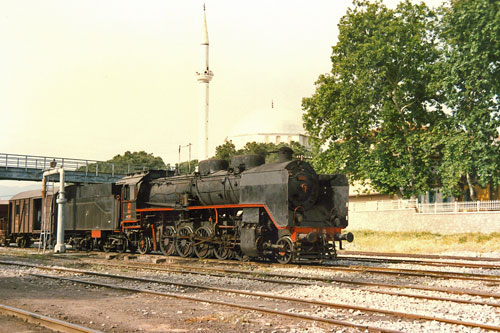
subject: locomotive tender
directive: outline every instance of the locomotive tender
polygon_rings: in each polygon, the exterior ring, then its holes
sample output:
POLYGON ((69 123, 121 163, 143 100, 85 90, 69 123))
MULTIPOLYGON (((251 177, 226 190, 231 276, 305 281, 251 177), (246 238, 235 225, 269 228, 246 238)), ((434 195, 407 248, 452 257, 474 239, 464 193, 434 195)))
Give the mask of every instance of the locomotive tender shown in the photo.
POLYGON ((165 255, 193 256, 205 258, 213 255, 219 259, 238 258, 268 258, 285 264, 299 259, 327 259, 336 257, 335 241, 353 241, 352 233, 342 234, 342 229, 347 227, 348 184, 345 175, 317 175, 309 163, 291 158, 293 152, 288 148, 282 148, 279 152, 279 162, 265 164, 263 156, 257 155, 234 156, 229 167, 227 161, 211 159, 199 162, 199 171, 190 175, 176 176, 162 171, 147 171, 126 176, 114 184, 86 185, 75 185, 66 187, 67 204, 65 214, 67 218, 65 235, 68 241, 79 248, 101 247, 106 251, 138 251, 143 254, 159 248, 165 255))

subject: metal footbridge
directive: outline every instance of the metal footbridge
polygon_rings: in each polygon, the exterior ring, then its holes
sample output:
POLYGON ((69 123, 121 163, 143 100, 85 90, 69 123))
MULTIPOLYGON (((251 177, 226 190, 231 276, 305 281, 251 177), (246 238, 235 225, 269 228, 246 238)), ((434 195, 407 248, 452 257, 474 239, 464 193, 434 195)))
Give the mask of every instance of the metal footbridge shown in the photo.
MULTIPOLYGON (((110 183, 115 182, 127 174, 133 172, 148 169, 145 167, 141 167, 128 164, 118 164, 100 161, 55 157, 51 157, 11 154, 0 153, 0 180, 42 181, 44 171, 54 166, 60 167, 64 168, 66 176, 65 182, 78 183, 110 183)), ((57 180, 57 176, 53 179, 57 180)))

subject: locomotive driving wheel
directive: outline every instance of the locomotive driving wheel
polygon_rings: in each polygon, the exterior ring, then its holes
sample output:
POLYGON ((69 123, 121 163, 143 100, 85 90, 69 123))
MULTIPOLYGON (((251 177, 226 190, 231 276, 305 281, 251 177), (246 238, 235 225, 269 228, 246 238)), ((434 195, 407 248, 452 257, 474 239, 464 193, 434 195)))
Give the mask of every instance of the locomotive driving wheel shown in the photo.
POLYGON ((214 243, 214 247, 213 251, 216 258, 218 259, 225 260, 230 258, 232 254, 232 250, 228 247, 228 240, 223 236, 224 237, 219 237, 218 242, 214 243))
POLYGON ((191 227, 189 226, 184 226, 179 229, 177 233, 177 237, 175 243, 175 247, 180 257, 188 257, 192 255, 193 251, 193 243, 194 243, 191 237, 192 237, 193 231, 191 227))
POLYGON ((137 249, 140 254, 145 254, 150 252, 151 250, 151 239, 143 234, 141 234, 139 238, 138 245, 137 249))
POLYGON ((294 245, 291 238, 288 236, 283 236, 278 240, 276 244, 281 247, 280 248, 276 254, 276 259, 279 263, 283 264, 287 264, 293 261, 295 257, 294 245))
POLYGON ((174 227, 170 226, 166 226, 168 227, 165 227, 161 234, 160 239, 160 249, 163 254, 167 256, 174 255, 176 250, 175 245, 175 231, 174 227))
POLYGON ((207 258, 211 256, 213 252, 213 247, 211 243, 212 233, 211 229, 207 226, 202 226, 195 230, 196 237, 194 247, 194 251, 196 255, 200 258, 207 258))

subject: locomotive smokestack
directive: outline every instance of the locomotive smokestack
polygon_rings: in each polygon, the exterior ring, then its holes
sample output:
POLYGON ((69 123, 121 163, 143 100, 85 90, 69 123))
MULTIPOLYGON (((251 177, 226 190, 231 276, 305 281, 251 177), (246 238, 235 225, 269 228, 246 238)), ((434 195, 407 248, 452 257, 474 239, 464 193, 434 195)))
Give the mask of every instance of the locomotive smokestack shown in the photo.
POLYGON ((291 161, 292 160, 293 150, 287 147, 283 147, 278 150, 278 158, 280 163, 283 162, 291 161))

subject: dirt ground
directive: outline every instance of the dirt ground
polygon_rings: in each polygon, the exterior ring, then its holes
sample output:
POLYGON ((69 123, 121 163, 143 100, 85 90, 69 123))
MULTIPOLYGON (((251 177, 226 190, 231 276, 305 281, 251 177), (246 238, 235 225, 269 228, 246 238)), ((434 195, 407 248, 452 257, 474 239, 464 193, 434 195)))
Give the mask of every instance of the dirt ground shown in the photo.
POLYGON ((11 316, 0 314, 0 333, 10 333, 14 332, 31 333, 47 333, 52 331, 43 327, 25 322, 22 320, 11 316))
MULTIPOLYGON (((254 311, 240 310, 227 307, 172 298, 127 292, 84 285, 66 281, 61 281, 31 276, 31 272, 42 274, 49 273, 13 266, 0 265, 0 303, 98 330, 109 332, 277 332, 329 332, 335 327, 304 321, 300 321, 280 316, 265 314, 254 311)), ((6 319, 2 317, 0 332, 45 332, 48 331, 32 325, 27 327, 16 319, 6 319)), ((184 291, 191 296, 200 296, 197 291, 184 291)), ((6 259, 0 252, 0 259, 6 259)))

